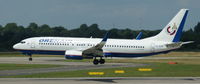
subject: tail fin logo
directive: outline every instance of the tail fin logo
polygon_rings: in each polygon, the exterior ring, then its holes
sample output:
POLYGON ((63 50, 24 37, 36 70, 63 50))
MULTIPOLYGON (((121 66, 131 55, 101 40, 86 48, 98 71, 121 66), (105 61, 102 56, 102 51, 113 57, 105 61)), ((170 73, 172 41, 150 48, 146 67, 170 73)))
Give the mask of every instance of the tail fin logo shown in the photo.
POLYGON ((170 25, 167 29, 167 31, 170 35, 174 35, 176 33, 177 27, 175 23, 174 24, 172 28, 171 27, 170 25))

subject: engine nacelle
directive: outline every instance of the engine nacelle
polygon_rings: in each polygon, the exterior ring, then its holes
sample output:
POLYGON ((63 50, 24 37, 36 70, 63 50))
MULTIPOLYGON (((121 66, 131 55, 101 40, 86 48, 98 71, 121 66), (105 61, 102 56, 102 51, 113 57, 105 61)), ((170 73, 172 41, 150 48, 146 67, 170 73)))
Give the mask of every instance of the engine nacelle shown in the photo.
POLYGON ((83 56, 82 51, 72 50, 67 50, 69 51, 65 51, 65 58, 68 59, 74 59, 78 60, 87 59, 93 59, 93 56, 88 55, 84 55, 83 56))
POLYGON ((82 60, 83 59, 82 54, 82 52, 80 51, 72 50, 68 50, 70 51, 65 51, 65 58, 67 59, 71 59, 82 60))

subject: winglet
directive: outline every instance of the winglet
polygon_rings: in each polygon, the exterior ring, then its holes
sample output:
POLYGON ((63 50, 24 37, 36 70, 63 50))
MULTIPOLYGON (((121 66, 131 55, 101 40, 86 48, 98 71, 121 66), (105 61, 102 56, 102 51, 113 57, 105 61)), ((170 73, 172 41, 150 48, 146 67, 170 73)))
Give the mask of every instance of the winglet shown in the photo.
POLYGON ((95 48, 98 49, 102 49, 103 47, 106 43, 110 33, 108 32, 107 32, 101 42, 96 45, 95 48))
POLYGON ((104 37, 102 41, 105 42, 106 42, 108 38, 110 33, 108 32, 107 32, 104 37))
POLYGON ((140 40, 142 35, 142 32, 141 32, 137 35, 136 40, 140 40))

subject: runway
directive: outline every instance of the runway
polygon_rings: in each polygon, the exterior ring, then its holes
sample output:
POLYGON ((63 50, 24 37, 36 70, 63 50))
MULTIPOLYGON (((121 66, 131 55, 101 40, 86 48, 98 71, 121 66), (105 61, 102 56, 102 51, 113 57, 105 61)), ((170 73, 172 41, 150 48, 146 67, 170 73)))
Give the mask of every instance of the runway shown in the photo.
POLYGON ((57 83, 62 84, 199 84, 200 82, 200 78, 198 77, 106 77, 104 78, 1 78, 0 80, 2 84, 59 84, 57 83))
POLYGON ((38 73, 56 72, 63 71, 70 71, 81 70, 92 69, 107 68, 126 67, 132 67, 143 66, 147 64, 143 64, 123 63, 107 63, 103 65, 100 65, 96 66, 89 62, 64 62, 62 57, 35 57, 33 61, 29 62, 27 57, 0 57, 0 63, 23 64, 48 64, 63 65, 62 67, 46 68, 29 69, 17 70, 8 70, 0 71, 0 80, 0 84, 57 84, 55 83, 64 84, 110 84, 200 84, 200 77, 101 77, 97 78, 93 77, 92 78, 88 77, 78 78, 3 78, 3 76, 20 75, 26 75, 38 73))
POLYGON ((95 69, 110 68, 127 67, 132 67, 143 66, 147 64, 141 64, 125 63, 108 63, 101 65, 94 65, 90 62, 69 62, 59 61, 64 59, 60 57, 39 57, 35 58, 32 62, 28 61, 26 57, 1 57, 0 59, 0 63, 6 63, 23 64, 47 64, 64 65, 60 67, 47 68, 43 68, 29 69, 12 70, 1 70, 0 73, 0 77, 6 76, 23 75, 28 75, 38 73, 43 73, 54 72, 69 71, 84 70, 95 69))

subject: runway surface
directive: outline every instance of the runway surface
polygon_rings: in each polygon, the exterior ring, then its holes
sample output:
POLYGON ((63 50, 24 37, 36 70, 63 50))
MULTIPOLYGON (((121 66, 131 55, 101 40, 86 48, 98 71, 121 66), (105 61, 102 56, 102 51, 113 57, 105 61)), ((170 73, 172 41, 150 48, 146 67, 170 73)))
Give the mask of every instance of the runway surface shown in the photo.
POLYGON ((104 78, 0 78, 0 83, 3 84, 200 84, 200 78, 198 77, 106 77, 104 78))
MULTIPOLYGON (((0 84, 57 84, 55 83, 60 84, 200 84, 200 77, 103 77, 97 78, 91 77, 93 78, 85 77, 83 78, 0 78, 0 84)), ((60 61, 64 59, 65 58, 59 57, 37 57, 31 62, 29 62, 27 57, 0 57, 0 63, 23 64, 48 64, 63 65, 62 67, 46 68, 33 69, 13 70, 8 70, 0 71, 0 77, 14 75, 25 75, 37 73, 44 73, 49 72, 66 71, 82 70, 91 69, 108 68, 123 67, 130 67, 143 66, 147 64, 143 64, 123 63, 107 63, 103 65, 100 65, 96 66, 89 62, 68 62, 60 61)), ((154 58, 152 59, 156 59, 158 58, 154 58)))
POLYGON ((125 63, 108 63, 101 65, 94 65, 90 62, 67 62, 61 61, 59 60, 63 60, 63 58, 57 57, 38 57, 34 59, 34 60, 30 62, 31 61, 28 61, 26 57, 1 57, 0 59, 0 63, 6 63, 23 64, 47 64, 64 65, 60 67, 46 68, 42 68, 30 69, 14 70, 1 70, 0 73, 0 77, 6 76, 23 75, 28 75, 38 73, 45 73, 52 72, 69 71, 81 70, 96 69, 109 68, 126 67, 132 67, 143 66, 147 64, 141 64, 125 63))

